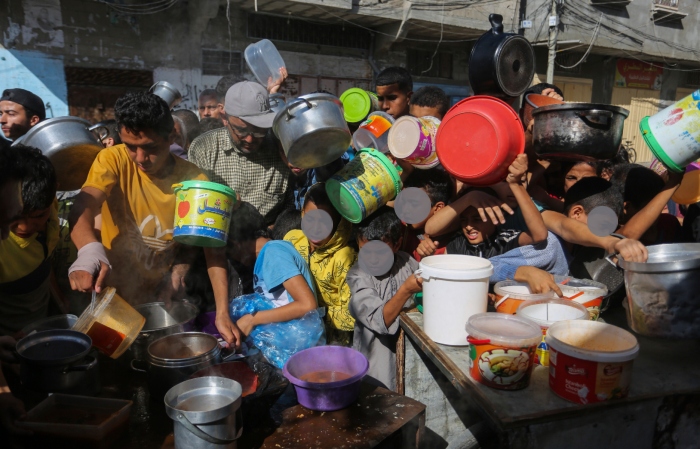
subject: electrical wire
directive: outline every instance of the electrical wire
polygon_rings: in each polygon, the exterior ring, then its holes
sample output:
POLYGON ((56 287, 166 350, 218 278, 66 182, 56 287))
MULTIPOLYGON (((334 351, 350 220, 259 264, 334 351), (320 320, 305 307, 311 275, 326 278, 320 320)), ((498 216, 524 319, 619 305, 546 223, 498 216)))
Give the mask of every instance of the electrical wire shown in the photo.
POLYGON ((169 9, 176 4, 179 0, 157 0, 157 1, 140 5, 119 5, 102 0, 97 0, 98 3, 104 4, 115 11, 123 14, 132 15, 145 15, 159 13, 169 9))
POLYGON ((572 69, 584 62, 591 50, 598 36, 603 17, 602 13, 593 34, 588 48, 584 54, 578 62, 571 66, 565 66, 556 62, 555 58, 555 63, 560 67, 566 69, 572 69))
POLYGON ((444 6, 442 10, 440 29, 440 38, 437 44, 434 52, 431 58, 430 64, 428 68, 420 73, 422 75, 429 72, 430 72, 433 66, 435 57, 437 54, 441 43, 443 38, 444 13, 444 6))

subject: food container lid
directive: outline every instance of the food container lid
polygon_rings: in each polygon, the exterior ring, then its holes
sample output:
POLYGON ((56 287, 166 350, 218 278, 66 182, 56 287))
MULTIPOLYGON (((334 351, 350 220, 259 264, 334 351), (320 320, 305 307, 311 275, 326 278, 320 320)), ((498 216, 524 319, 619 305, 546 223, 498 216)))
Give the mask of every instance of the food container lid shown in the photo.
POLYGON ((411 155, 419 144, 422 131, 422 123, 415 117, 409 116, 405 116, 398 119, 389 131, 388 142, 388 146, 391 153, 394 157, 401 159, 406 158, 411 155))
POLYGON ((212 190, 235 198, 235 194, 234 190, 227 186, 221 184, 208 181, 194 180, 189 181, 184 181, 180 183, 172 185, 173 192, 176 192, 180 190, 197 189, 203 189, 212 190))
POLYGON ((543 328, 548 328, 554 323, 559 321, 574 320, 586 320, 590 319, 590 315, 587 309, 581 304, 575 301, 555 298, 549 298, 547 299, 539 299, 522 303, 516 311, 516 315, 526 318, 536 323, 543 328))
POLYGON ((372 110, 372 100, 370 97, 370 93, 360 88, 350 88, 343 93, 340 97, 341 103, 342 101, 345 120, 350 123, 358 123, 364 120, 372 110))
POLYGON ((464 255, 439 255, 437 256, 430 256, 422 258, 419 264, 420 276, 425 280, 435 279, 462 280, 474 280, 488 278, 493 274, 493 266, 489 260, 479 257, 464 255))
POLYGON ((556 293, 551 291, 546 293, 532 293, 527 283, 510 280, 504 280, 506 281, 501 281, 495 284, 494 289, 494 294, 501 296, 507 296, 510 298, 521 300, 532 300, 556 298, 556 293))
POLYGON ((521 347, 538 345, 542 338, 542 332, 539 325, 528 319, 519 316, 492 312, 486 312, 473 315, 469 318, 465 326, 466 331, 471 338, 478 340, 489 340, 490 344, 514 347, 521 347))
POLYGON ((576 301, 583 302, 603 296, 607 295, 608 291, 607 287, 602 283, 587 279, 579 279, 568 276, 555 276, 555 281, 559 286, 564 296, 570 297, 584 291, 583 294, 575 298, 576 301))
POLYGON ((557 351, 562 352, 570 356, 586 360, 601 362, 622 362, 632 360, 638 355, 639 345, 635 336, 629 332, 616 326, 601 322, 593 321, 575 320, 577 321, 562 321, 552 324, 549 328, 545 339, 546 343, 557 351))

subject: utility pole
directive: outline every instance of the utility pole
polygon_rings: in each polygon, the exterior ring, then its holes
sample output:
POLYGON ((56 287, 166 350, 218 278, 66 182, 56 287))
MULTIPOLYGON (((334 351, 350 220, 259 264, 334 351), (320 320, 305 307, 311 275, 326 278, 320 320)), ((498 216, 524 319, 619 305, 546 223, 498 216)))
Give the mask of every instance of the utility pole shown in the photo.
POLYGON ((558 0, 552 0, 551 12, 548 18, 549 22, 549 34, 548 47, 549 51, 548 56, 548 62, 546 78, 546 82, 553 85, 554 70, 556 54, 556 49, 558 29, 558 24, 559 22, 557 12, 557 4, 558 0))

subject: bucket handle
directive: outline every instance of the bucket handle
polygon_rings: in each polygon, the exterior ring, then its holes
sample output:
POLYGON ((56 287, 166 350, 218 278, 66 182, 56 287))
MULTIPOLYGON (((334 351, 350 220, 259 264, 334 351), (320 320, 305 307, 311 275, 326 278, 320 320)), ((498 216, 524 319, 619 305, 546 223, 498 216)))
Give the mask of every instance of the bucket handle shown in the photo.
POLYGON ((70 366, 65 369, 64 368, 64 373, 66 373, 76 371, 86 371, 96 366, 98 362, 97 358, 90 356, 89 356, 85 359, 92 359, 88 363, 84 363, 79 365, 70 366))
POLYGON ((208 434, 189 421, 183 413, 177 413, 176 418, 185 428, 199 438, 212 444, 225 445, 232 443, 241 437, 243 429, 241 407, 236 412, 236 422, 238 428, 239 416, 241 424, 236 436, 232 439, 221 439, 208 434))
POLYGON ((286 109, 286 113, 287 115, 286 120, 288 121, 295 117, 295 116, 291 114, 292 109, 293 109, 297 106, 302 103, 305 103, 306 105, 309 109, 313 108, 313 106, 308 100, 301 98, 300 98, 295 101, 290 102, 287 106, 286 109))
POLYGON ((135 365, 136 359, 132 359, 130 362, 130 366, 132 370, 139 372, 147 373, 147 369, 140 368, 135 365))
POLYGON ((494 304, 495 309, 496 308, 502 304, 502 303, 508 299, 510 295, 508 294, 506 294, 498 301, 494 304))
POLYGON ((417 277, 421 277, 424 281, 427 280, 431 279, 430 278, 429 276, 424 276, 423 274, 423 270, 419 268, 413 272, 413 275, 417 277))

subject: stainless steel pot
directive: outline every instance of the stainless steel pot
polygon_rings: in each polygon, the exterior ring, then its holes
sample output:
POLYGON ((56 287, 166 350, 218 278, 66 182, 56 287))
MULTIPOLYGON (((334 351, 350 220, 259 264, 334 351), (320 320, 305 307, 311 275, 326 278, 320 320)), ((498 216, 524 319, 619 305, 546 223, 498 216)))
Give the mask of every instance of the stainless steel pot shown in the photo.
POLYGON ((647 248, 649 255, 646 263, 627 262, 621 259, 619 265, 625 270, 624 274, 628 308, 628 323, 635 332, 645 336, 692 339, 700 337, 700 304, 697 299, 697 293, 700 289, 700 243, 654 245, 647 248))
POLYGON ((163 99, 168 105, 171 110, 182 101, 182 96, 178 89, 173 85, 165 81, 158 81, 148 91, 159 97, 163 99))
POLYGON ((477 41, 471 51, 468 68, 470 85, 475 93, 481 95, 491 95, 509 101, 522 94, 531 84, 535 71, 535 57, 533 48, 526 38, 518 34, 504 32, 503 17, 498 14, 490 14, 489 19, 492 29, 483 34, 477 41))
POLYGON ((286 107, 286 103, 284 95, 277 93, 273 94, 270 94, 269 97, 270 109, 276 114, 277 114, 286 107))
MULTIPOLYGON (((161 399, 170 388, 187 379, 194 373, 199 370, 222 362, 222 350, 216 338, 208 334, 196 332, 189 332, 170 335, 159 339, 149 345, 146 356, 149 390, 152 398, 161 399)), ((233 350, 227 357, 235 354, 233 350)))
POLYGON ((27 389, 43 393, 63 393, 93 395, 99 391, 99 376, 96 358, 89 355, 92 344, 90 337, 80 332, 69 330, 48 330, 34 333, 20 340, 16 346, 17 357, 20 361, 20 378, 22 383, 27 389))
POLYGON ((167 309, 164 302, 158 302, 143 304, 133 308, 146 318, 144 326, 131 346, 129 350, 134 360, 144 360, 149 345, 160 338, 177 333, 190 332, 195 330, 194 322, 199 312, 198 308, 194 305, 186 301, 172 302, 170 307, 167 309))
POLYGON ((541 107, 533 110, 531 114, 534 118, 533 141, 533 148, 538 155, 544 159, 592 161, 610 159, 616 156, 620 146, 625 119, 629 116, 629 111, 623 108, 604 104, 576 103, 568 103, 541 107))
POLYGON ((351 140, 351 135, 343 114, 342 104, 338 98, 328 94, 319 93, 306 95, 291 101, 277 115, 273 123, 273 131, 280 140, 289 162, 296 167, 303 168, 316 168, 327 164, 339 158, 349 147, 351 140))
POLYGON ((38 148, 51 160, 56 172, 59 190, 67 191, 80 189, 85 181, 97 154, 103 147, 99 141, 88 129, 92 125, 87 121, 77 117, 66 116, 45 120, 29 130, 25 135, 15 141, 13 145, 21 144, 38 148))

